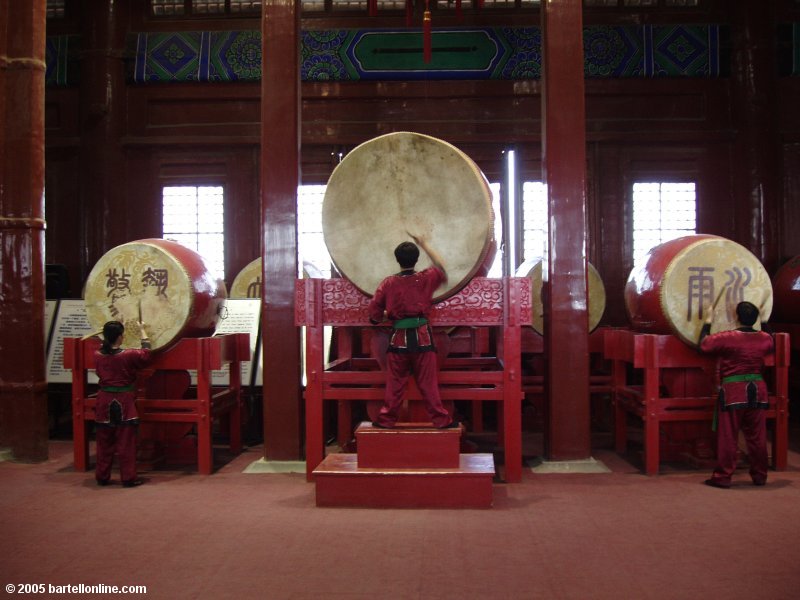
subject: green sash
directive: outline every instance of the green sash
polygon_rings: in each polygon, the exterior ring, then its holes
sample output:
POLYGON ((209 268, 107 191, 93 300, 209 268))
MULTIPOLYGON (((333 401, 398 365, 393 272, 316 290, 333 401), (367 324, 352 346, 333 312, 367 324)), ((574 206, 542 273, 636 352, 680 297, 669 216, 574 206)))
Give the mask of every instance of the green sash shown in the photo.
POLYGON ((427 319, 424 317, 407 317, 394 322, 393 327, 396 329, 414 329, 428 323, 427 319))
POLYGON ((134 385, 130 385, 128 386, 104 386, 99 389, 102 391, 112 393, 132 392, 136 390, 134 385))
POLYGON ((738 375, 733 375, 722 378, 722 382, 723 384, 739 382, 748 381, 759 381, 763 379, 762 375, 758 374, 740 374, 738 375))

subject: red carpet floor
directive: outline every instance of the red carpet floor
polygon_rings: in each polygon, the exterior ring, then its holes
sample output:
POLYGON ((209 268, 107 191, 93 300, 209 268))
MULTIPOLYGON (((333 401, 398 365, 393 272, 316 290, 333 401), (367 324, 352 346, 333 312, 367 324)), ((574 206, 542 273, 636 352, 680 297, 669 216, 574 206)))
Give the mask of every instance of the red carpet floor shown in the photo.
POLYGON ((740 484, 729 491, 702 486, 707 471, 674 470, 654 478, 641 475, 635 465, 607 450, 594 454, 614 472, 606 474, 525 475, 521 485, 494 484, 494 508, 486 510, 384 510, 315 508, 314 487, 300 474, 243 474, 242 470, 261 455, 260 445, 223 465, 210 477, 191 472, 161 471, 146 474, 147 485, 133 489, 96 487, 92 474, 72 471, 71 441, 51 442, 51 460, 41 464, 0 463, 1 566, 3 584, 146 585, 148 598, 390 599, 619 599, 800 598, 800 454, 790 452, 790 470, 771 474, 766 488, 752 487, 745 471, 737 475, 740 484))

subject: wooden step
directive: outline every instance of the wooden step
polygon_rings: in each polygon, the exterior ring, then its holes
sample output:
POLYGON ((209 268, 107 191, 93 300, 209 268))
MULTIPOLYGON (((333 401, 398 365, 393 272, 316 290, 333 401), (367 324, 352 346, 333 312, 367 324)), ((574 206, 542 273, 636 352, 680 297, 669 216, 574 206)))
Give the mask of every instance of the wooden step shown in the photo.
POLYGON ((368 422, 363 422, 355 430, 358 454, 358 466, 368 468, 460 468, 459 456, 461 428, 445 429, 435 429, 430 424, 420 423, 397 423, 393 429, 376 428, 368 422))
POLYGON ((493 454, 461 454, 458 468, 379 469, 359 467, 356 454, 331 454, 313 471, 316 487, 316 504, 320 507, 411 508, 490 508, 492 504, 492 483, 494 475, 493 454))

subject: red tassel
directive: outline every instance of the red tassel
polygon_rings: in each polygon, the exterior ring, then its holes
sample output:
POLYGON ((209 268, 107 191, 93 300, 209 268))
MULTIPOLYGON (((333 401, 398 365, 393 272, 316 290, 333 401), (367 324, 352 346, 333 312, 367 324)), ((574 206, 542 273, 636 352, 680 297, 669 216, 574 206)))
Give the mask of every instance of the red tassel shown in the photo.
POLYGON ((412 25, 413 17, 413 0, 406 0, 406 12, 405 16, 406 26, 409 27, 412 25))
POLYGON ((432 33, 431 14, 429 10, 425 10, 423 20, 423 60, 426 64, 431 62, 432 54, 432 33))
POLYGON ((368 0, 368 16, 373 17, 377 16, 377 0, 368 0))
POLYGON ((462 8, 462 0, 456 0, 455 12, 456 20, 461 23, 463 17, 462 8))
POLYGON ((479 10, 483 9, 484 5, 484 0, 478 0, 477 4, 479 10))

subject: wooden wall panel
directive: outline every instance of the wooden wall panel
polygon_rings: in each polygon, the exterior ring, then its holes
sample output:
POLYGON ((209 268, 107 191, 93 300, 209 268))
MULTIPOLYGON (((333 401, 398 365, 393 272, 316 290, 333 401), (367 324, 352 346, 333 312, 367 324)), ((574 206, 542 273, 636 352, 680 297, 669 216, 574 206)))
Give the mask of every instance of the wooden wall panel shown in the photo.
POLYGON ((784 145, 783 171, 784 175, 783 186, 783 216, 780 230, 782 237, 781 256, 780 265, 792 257, 800 254, 800 204, 800 142, 784 145))
POLYGON ((85 261, 85 233, 84 208, 79 199, 79 168, 80 162, 76 149, 47 149, 45 156, 45 263, 50 264, 63 264, 67 269, 70 280, 70 289, 72 297, 79 297, 84 276, 82 265, 85 261))

